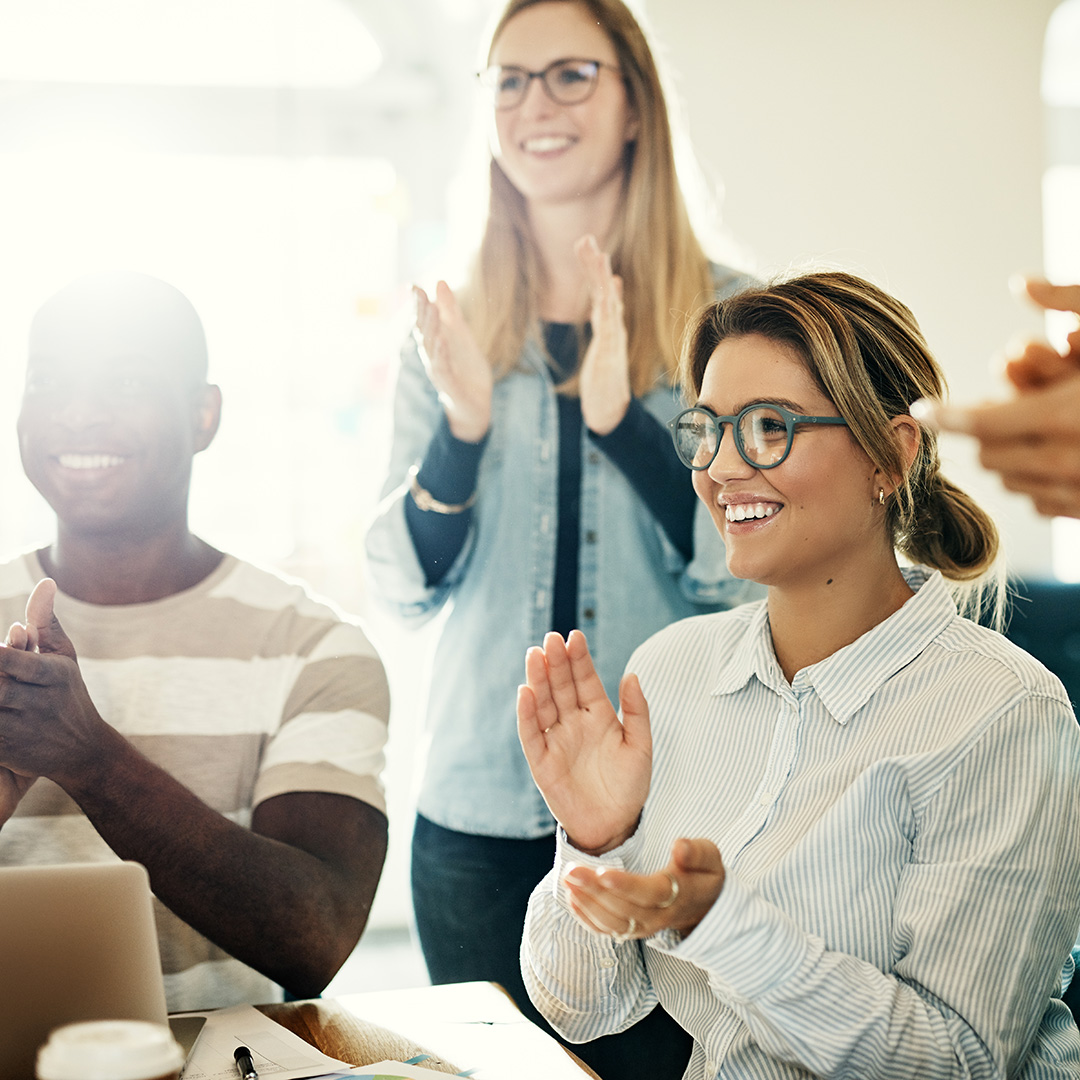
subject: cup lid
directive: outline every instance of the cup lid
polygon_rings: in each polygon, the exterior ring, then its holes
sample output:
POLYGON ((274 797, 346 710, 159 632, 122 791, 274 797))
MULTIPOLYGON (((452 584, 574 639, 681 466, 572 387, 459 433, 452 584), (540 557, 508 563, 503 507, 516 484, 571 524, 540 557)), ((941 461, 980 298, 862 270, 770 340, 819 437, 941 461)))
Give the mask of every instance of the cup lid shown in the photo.
POLYGON ((176 1072, 183 1065, 184 1055, 167 1026, 143 1021, 82 1021, 55 1029, 37 1054, 37 1080, 151 1080, 176 1072))

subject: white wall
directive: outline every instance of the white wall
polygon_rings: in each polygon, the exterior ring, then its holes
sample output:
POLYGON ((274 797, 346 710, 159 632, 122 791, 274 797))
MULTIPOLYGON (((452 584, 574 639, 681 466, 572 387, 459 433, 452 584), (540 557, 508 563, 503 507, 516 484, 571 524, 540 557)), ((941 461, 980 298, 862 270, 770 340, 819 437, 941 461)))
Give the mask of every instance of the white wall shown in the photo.
MULTIPOLYGON (((1005 283, 1014 270, 1038 270, 1042 265, 1040 191, 1043 155, 1039 77, 1043 32, 1057 0, 907 0, 906 4, 874 0, 644 0, 648 22, 674 84, 694 149, 711 186, 723 185, 724 230, 762 274, 802 261, 823 260, 865 274, 911 305, 947 372, 955 400, 971 400, 995 392, 988 375, 988 361, 1016 332, 1039 333, 1042 321, 1013 302, 1005 283)), ((379 627, 388 656, 400 656, 389 781, 396 812, 391 855, 372 919, 378 925, 397 923, 406 907, 407 832, 411 825, 409 792, 416 762, 422 701, 415 691, 416 641, 400 638, 386 625, 379 627)), ((1035 574, 1049 572, 1049 524, 979 470, 964 439, 946 439, 942 445, 949 475, 996 511, 1014 570, 1035 574)), ((444 133, 444 146, 462 137, 444 133)), ((442 163, 447 176, 457 161, 442 163)))
MULTIPOLYGON (((1044 30, 1057 0, 814 0, 647 0, 648 19, 673 71, 696 153, 710 180, 723 183, 724 226, 767 274, 802 260, 824 260, 866 275, 896 294, 913 309, 948 375, 954 400, 965 401, 998 393, 988 374, 988 362, 1015 334, 1041 331, 1041 320, 1015 303, 1005 286, 1010 273, 1042 268, 1040 187, 1043 164, 1043 127, 1038 78, 1044 30)), ((1021 499, 1007 495, 974 464, 966 441, 952 438, 942 445, 948 473, 997 512, 1014 570, 1045 573, 1049 566, 1049 526, 1021 499)))

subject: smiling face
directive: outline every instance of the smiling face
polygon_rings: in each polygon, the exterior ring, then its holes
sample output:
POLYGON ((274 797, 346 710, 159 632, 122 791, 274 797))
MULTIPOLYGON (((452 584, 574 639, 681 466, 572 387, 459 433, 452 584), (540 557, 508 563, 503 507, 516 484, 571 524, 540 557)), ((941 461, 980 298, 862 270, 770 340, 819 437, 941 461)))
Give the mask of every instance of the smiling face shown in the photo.
MULTIPOLYGON (((743 461, 726 426, 716 458, 707 470, 693 473, 694 488, 709 510, 725 542, 728 567, 735 576, 773 586, 801 588, 842 581, 853 572, 874 574, 877 568, 896 564, 877 497, 880 480, 876 467, 845 426, 797 426, 790 454, 777 468, 758 470, 743 461)), ((750 403, 771 402, 803 415, 836 416, 836 407, 815 383, 795 350, 757 334, 722 339, 707 363, 698 403, 719 415, 733 415, 750 403)))
POLYGON ((634 139, 638 127, 619 70, 618 56, 611 40, 579 4, 558 0, 529 6, 510 19, 492 45, 490 64, 516 66, 531 72, 542 71, 555 61, 571 58, 603 62, 595 92, 583 102, 566 106, 553 101, 538 78, 530 81, 524 100, 514 108, 495 110, 493 155, 505 174, 531 207, 541 204, 597 204, 610 212, 620 199, 627 143, 634 139))
POLYGON ((208 387, 192 354, 199 344, 190 322, 194 314, 179 307, 164 283, 156 283, 149 296, 131 298, 139 307, 109 311, 108 301, 80 289, 59 294, 42 309, 33 326, 26 384, 17 426, 24 472, 57 514, 61 531, 135 537, 185 525, 192 456, 212 440, 218 417, 217 388, 208 387))

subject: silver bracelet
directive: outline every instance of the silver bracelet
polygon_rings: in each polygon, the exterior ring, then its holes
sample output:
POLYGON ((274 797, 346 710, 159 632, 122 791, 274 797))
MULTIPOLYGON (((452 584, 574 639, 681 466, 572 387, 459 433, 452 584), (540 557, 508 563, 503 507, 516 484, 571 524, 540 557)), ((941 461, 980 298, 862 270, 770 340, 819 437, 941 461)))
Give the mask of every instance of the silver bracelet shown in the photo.
POLYGON ((454 515, 462 513, 472 507, 477 499, 475 491, 464 503, 452 504, 445 503, 433 497, 430 492, 421 486, 418 481, 419 466, 415 465, 409 469, 410 482, 409 491, 418 509, 446 515, 454 515))

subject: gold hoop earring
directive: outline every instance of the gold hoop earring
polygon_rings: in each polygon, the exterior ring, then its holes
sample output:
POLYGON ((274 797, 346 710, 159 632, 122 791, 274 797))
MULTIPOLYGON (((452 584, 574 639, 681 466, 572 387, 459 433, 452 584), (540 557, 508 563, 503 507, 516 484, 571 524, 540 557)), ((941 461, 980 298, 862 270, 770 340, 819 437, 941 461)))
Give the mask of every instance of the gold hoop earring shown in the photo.
POLYGON ((885 493, 883 488, 879 488, 879 495, 878 500, 879 504, 883 506, 885 503, 885 493))

